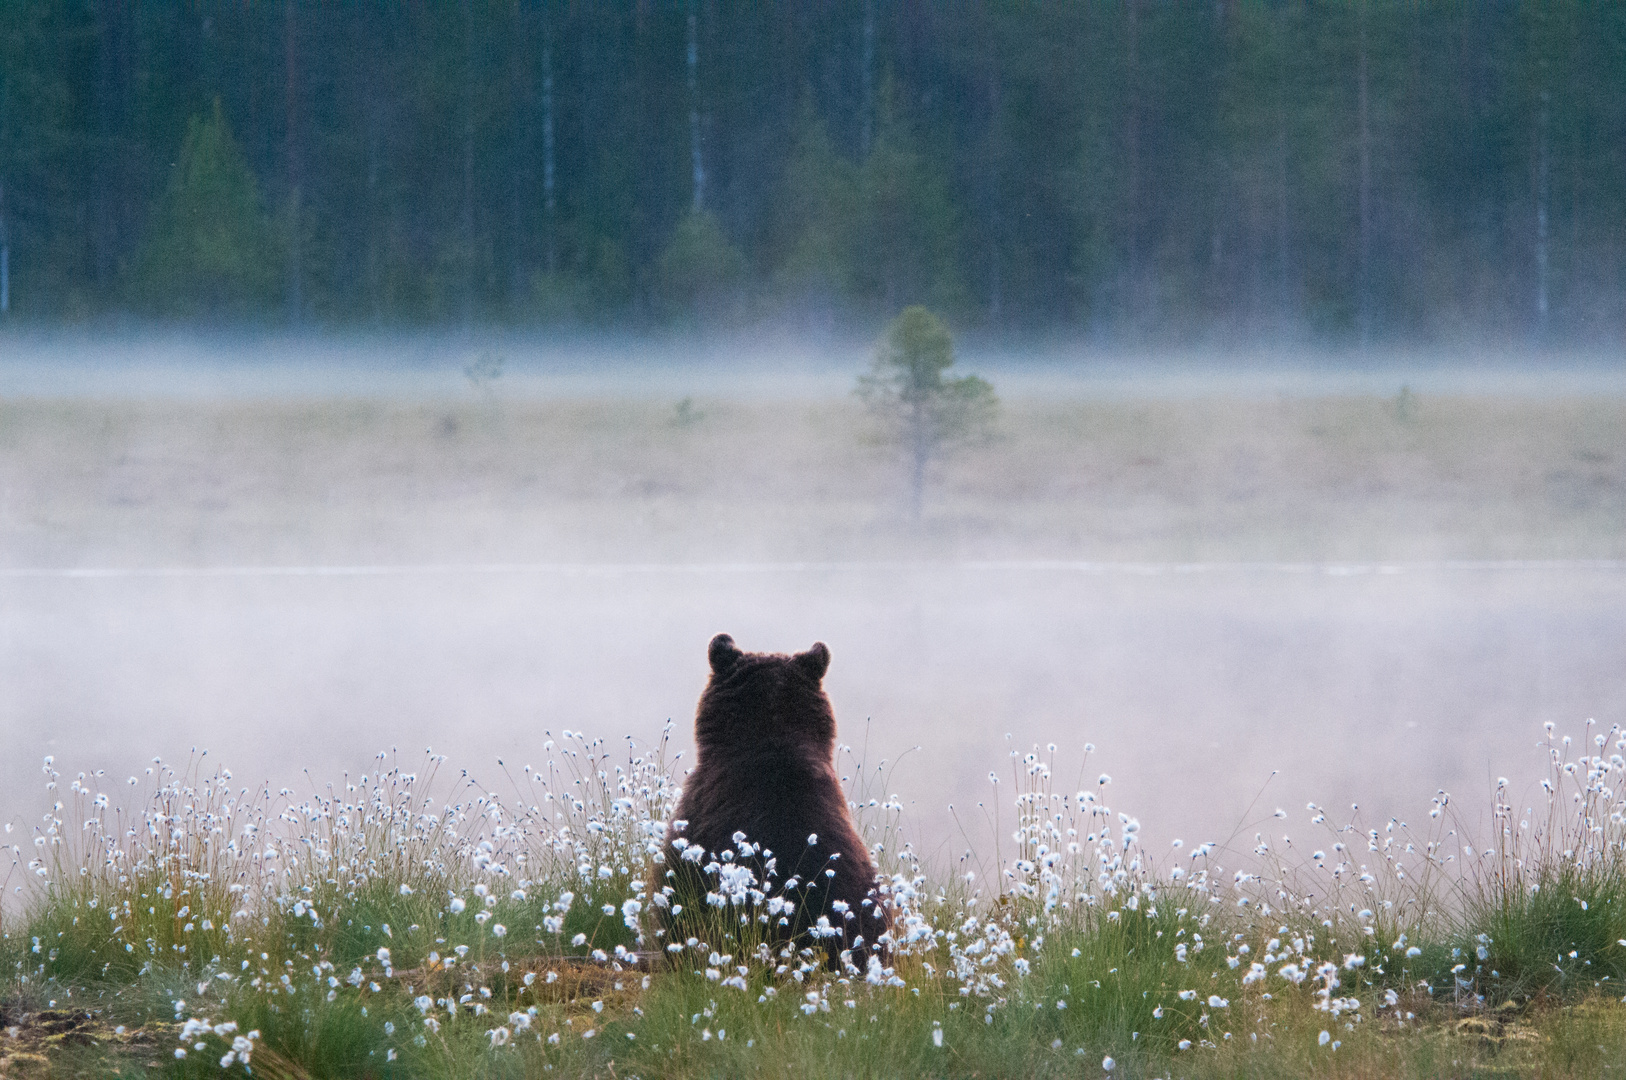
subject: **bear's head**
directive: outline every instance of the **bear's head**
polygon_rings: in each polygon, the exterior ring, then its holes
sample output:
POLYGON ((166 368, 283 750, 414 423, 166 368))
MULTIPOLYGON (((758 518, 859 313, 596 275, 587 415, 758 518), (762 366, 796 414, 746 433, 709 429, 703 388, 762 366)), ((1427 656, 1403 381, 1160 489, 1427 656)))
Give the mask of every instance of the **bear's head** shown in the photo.
POLYGON ((696 720, 696 739, 701 751, 775 747, 817 751, 826 757, 833 753, 836 730, 833 712, 821 685, 831 657, 828 649, 822 641, 795 655, 742 652, 729 634, 717 634, 708 646, 711 677, 698 705, 696 720))

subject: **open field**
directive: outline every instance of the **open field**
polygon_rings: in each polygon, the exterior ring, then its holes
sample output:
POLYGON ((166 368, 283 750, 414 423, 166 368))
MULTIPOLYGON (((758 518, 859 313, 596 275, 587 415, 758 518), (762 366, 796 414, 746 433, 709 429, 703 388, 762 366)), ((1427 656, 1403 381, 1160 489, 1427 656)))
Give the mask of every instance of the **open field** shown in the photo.
POLYGON ((194 402, 7 399, 0 407, 0 552, 8 566, 423 562, 555 562, 911 559, 1284 560, 1570 559, 1626 557, 1626 401, 1616 398, 1435 398, 1407 397, 1009 402, 995 441, 960 453, 937 476, 922 527, 902 517, 902 476, 854 401, 748 402, 698 399, 681 415, 673 403, 621 399, 430 404, 375 400, 194 402))

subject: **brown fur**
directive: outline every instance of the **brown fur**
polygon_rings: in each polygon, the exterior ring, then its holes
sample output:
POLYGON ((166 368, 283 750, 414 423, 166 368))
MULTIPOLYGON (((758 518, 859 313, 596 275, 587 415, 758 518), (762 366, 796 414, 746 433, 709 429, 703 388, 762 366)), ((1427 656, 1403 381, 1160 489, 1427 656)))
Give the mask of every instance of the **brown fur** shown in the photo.
POLYGON ((877 872, 855 827, 834 766, 836 725, 822 682, 830 654, 822 642, 797 655, 743 653, 725 633, 710 642, 711 677, 698 705, 695 724, 697 760, 685 783, 675 820, 666 833, 668 879, 683 902, 704 904, 704 886, 695 863, 682 859, 674 842, 680 837, 707 850, 706 862, 735 847, 734 835, 740 831, 760 852, 749 859, 766 894, 799 900, 798 911, 786 920, 772 919, 775 936, 827 948, 833 964, 840 949, 851 949, 860 968, 889 924, 875 887, 877 872), (806 932, 824 914, 842 933, 822 940, 806 932), (851 918, 832 908, 835 901, 845 901, 851 918))

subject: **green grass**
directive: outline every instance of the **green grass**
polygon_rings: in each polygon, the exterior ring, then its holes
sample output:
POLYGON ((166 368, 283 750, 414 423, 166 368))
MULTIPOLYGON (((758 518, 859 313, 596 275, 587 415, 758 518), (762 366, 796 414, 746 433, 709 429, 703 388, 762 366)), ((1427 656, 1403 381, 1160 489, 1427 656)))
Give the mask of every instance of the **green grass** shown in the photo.
POLYGON ((1499 840, 1466 858, 1448 797, 1437 798, 1428 830, 1311 819, 1330 839, 1308 862, 1281 863, 1263 837, 1250 853, 1201 849, 1159 868, 1138 845, 1138 823, 1101 805, 1098 792, 1056 791, 1048 758, 1013 755, 1015 848, 977 872, 923 866, 901 836, 896 804, 866 797, 874 778, 855 768, 854 806, 884 861, 895 923, 889 965, 828 971, 820 954, 765 938, 761 909, 712 905, 673 942, 658 915, 660 831, 676 794, 661 748, 617 750, 573 734, 510 796, 437 784, 435 758, 415 773, 381 760, 377 774, 305 802, 233 785, 229 774, 160 768, 144 803, 122 817, 79 778, 6 880, 31 879, 27 902, 0 925, 5 1024, 0 1071, 47 1066, 53 1075, 243 1075, 279 1077, 736 1076, 1105 1076, 1123 1077, 1606 1076, 1626 1058, 1626 882, 1619 787, 1626 767, 1608 758, 1614 730, 1580 751, 1555 741, 1545 814, 1517 813, 1498 797, 1499 840))

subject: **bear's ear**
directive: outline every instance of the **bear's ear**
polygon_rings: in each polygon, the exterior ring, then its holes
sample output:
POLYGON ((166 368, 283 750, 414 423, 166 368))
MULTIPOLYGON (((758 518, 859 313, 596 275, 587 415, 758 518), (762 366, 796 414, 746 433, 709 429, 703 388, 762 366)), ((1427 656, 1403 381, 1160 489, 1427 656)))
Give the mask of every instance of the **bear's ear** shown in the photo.
POLYGON ((722 674, 734 665, 742 655, 731 636, 725 633, 720 633, 711 640, 708 649, 708 657, 712 671, 717 674, 722 674))
POLYGON ((828 648, 823 642, 816 642, 808 651, 795 655, 792 660, 816 682, 821 681, 827 671, 830 660, 830 654, 828 648))

